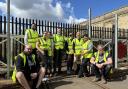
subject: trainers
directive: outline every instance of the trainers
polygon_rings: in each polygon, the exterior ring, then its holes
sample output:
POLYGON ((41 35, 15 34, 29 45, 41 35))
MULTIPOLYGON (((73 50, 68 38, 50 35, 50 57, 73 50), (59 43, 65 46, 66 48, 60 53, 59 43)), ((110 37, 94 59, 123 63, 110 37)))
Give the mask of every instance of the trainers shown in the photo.
POLYGON ((103 79, 102 78, 103 84, 107 84, 107 80, 103 79))
POLYGON ((42 81, 45 82, 49 80, 49 78, 43 78, 42 81))
POLYGON ((95 82, 101 81, 101 78, 96 78, 92 81, 95 82))

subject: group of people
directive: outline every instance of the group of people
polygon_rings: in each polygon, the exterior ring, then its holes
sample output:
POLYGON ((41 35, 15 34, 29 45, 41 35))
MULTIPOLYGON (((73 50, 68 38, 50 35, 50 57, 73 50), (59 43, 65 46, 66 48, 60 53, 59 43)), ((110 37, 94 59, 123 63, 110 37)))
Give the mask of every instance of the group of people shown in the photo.
POLYGON ((74 73, 80 78, 85 76, 88 77, 89 77, 90 74, 87 67, 89 63, 91 66, 92 64, 92 70, 93 70, 96 77, 94 80, 95 81, 100 81, 103 75, 104 83, 108 83, 107 82, 108 75, 112 67, 112 59, 110 55, 107 51, 104 51, 104 48, 102 44, 98 45, 97 47, 98 51, 94 53, 93 50, 93 41, 89 38, 87 34, 81 36, 81 33, 79 32, 76 33, 76 38, 74 38, 73 33, 69 33, 69 37, 67 37, 63 36, 60 28, 57 29, 57 34, 51 34, 51 32, 43 32, 43 36, 41 37, 39 37, 39 35, 37 31, 36 30, 36 24, 32 24, 32 25, 31 29, 27 29, 25 33, 24 42, 25 44, 24 51, 15 57, 15 67, 13 73, 12 79, 16 82, 17 81, 26 89, 39 89, 41 82, 44 76, 47 75, 51 77, 51 76, 55 75, 55 76, 62 73, 62 63, 63 59, 66 61, 67 65, 67 74, 70 75, 74 73), (30 80, 34 80, 32 84, 32 86, 28 81, 30 80), (66 58, 64 58, 64 55, 66 55, 66 58))

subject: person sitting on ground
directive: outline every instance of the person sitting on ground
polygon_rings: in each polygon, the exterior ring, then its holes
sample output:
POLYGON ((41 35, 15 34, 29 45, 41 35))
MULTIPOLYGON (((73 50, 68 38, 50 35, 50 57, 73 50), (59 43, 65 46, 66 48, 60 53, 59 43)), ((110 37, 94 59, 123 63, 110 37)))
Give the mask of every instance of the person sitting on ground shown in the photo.
POLYGON ((12 79, 15 83, 17 79, 18 81, 22 86, 23 87, 25 88, 23 89, 39 89, 41 82, 45 74, 45 70, 42 66, 41 68, 37 59, 36 59, 34 54, 32 54, 32 46, 30 45, 25 45, 24 51, 17 56, 15 62, 15 68, 13 72, 12 79), (30 82, 32 82, 32 86, 31 87, 30 82))
POLYGON ((110 55, 107 51, 105 53, 103 45, 102 46, 101 44, 97 46, 98 51, 94 53, 94 54, 90 61, 92 63, 92 67, 96 77, 94 80, 96 82, 101 80, 101 76, 103 76, 103 82, 104 84, 107 83, 108 74, 109 74, 112 67, 112 59, 110 55))

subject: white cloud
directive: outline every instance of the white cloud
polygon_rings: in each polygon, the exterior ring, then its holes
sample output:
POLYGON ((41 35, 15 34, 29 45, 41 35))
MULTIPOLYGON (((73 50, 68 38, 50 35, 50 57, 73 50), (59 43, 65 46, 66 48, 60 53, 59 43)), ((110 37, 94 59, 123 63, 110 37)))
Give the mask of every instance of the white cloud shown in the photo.
MULTIPOLYGON (((52 4, 53 0, 11 0, 11 14, 12 16, 21 17, 27 18, 42 19, 56 21, 63 21, 63 22, 65 21, 71 23, 74 21, 74 23, 79 23, 81 21, 86 20, 82 18, 81 19, 77 19, 74 14, 74 8, 72 7, 70 2, 66 3, 67 4, 63 4, 59 1, 56 1, 55 5, 52 4)), ((5 0, 5 2, 0 2, 0 10, 1 10, 3 15, 6 15, 6 3, 7 1, 5 0)))
POLYGON ((56 10, 55 8, 57 14, 56 15, 61 18, 62 18, 64 13, 63 10, 63 9, 60 3, 57 2, 56 4, 56 8, 55 6, 56 10))
POLYGON ((82 22, 87 20, 83 18, 78 19, 74 17, 70 16, 69 17, 67 20, 68 23, 72 23, 76 24, 82 22))

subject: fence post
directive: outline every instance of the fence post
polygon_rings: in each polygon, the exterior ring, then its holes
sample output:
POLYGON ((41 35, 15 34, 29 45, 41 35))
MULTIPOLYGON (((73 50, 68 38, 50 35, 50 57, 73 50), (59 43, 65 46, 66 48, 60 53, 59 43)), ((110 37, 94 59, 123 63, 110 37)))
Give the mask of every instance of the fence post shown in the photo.
POLYGON ((8 30, 7 33, 8 31, 7 36, 7 77, 9 80, 10 76, 10 0, 7 0, 7 15, 8 21, 7 19, 8 23, 7 28, 8 30))
POLYGON ((11 54, 10 56, 11 60, 10 58, 11 61, 10 62, 11 68, 13 64, 13 38, 11 38, 11 51, 10 55, 11 54))
MULTIPOLYGON (((2 34, 2 16, 0 16, 0 34, 2 34)), ((2 58, 2 44, 0 44, 0 51, 1 49, 0 55, 2 58)), ((2 40, 2 38, 0 38, 0 43, 2 40)))
POLYGON ((115 68, 119 67, 118 66, 117 64, 118 60, 118 44, 117 46, 118 42, 118 16, 119 15, 115 14, 115 68))
POLYGON ((88 34, 90 35, 88 35, 90 39, 91 37, 91 9, 90 7, 88 11, 89 17, 89 29, 88 34))

